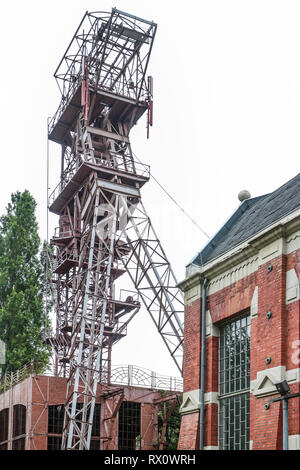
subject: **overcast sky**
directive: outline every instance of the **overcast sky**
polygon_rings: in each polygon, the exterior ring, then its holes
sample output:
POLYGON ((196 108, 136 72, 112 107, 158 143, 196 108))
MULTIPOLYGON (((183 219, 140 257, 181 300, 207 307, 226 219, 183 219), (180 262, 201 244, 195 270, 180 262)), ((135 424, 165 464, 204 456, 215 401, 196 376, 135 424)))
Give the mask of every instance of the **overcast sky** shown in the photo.
MULTIPOLYGON (((270 192, 299 173, 300 131, 300 2, 287 0, 205 0, 170 0, 156 1, 135 0, 103 1, 82 0, 20 1, 2 2, 0 8, 1 80, 1 158, 0 213, 4 212, 12 191, 28 189, 37 200, 37 216, 42 240, 46 238, 46 119, 56 111, 60 96, 53 74, 85 11, 110 11, 114 7, 158 23, 158 29, 148 72, 154 77, 154 123, 150 140, 146 139, 145 119, 141 120, 131 133, 131 142, 134 151, 143 162, 150 165, 152 173, 175 199, 211 237, 239 205, 237 194, 242 189, 248 189, 253 197, 270 192)), ((143 200, 179 281, 183 279, 185 266, 208 240, 180 211, 152 180, 142 190, 143 200)), ((141 311, 125 339, 116 346, 112 362, 136 364, 169 375, 177 375, 176 369, 148 317, 147 312, 141 311)), ((59 168, 58 145, 50 146, 51 187, 56 186, 59 168)), ((50 218, 50 236, 57 223, 57 217, 50 218)))

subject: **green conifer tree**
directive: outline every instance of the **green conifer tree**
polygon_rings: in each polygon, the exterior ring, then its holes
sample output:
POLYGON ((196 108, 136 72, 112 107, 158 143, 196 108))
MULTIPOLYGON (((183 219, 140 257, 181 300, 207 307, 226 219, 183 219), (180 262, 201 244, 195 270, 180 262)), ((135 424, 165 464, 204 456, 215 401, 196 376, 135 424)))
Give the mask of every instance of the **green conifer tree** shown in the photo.
POLYGON ((14 371, 33 360, 42 368, 47 366, 49 359, 49 350, 43 342, 45 335, 49 333, 50 325, 49 316, 44 302, 45 284, 45 278, 39 252, 40 242, 38 231, 38 226, 35 215, 36 202, 26 189, 23 193, 17 192, 11 195, 11 201, 7 207, 7 213, 0 218, 0 337, 6 346, 6 363, 1 371, 14 371))

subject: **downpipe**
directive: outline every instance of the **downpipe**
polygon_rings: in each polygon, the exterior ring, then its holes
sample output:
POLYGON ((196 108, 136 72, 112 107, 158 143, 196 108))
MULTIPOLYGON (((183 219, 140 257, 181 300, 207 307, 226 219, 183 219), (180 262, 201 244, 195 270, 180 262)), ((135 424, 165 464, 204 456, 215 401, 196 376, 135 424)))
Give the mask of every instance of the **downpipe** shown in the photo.
POLYGON ((200 383, 200 418, 199 441, 199 449, 203 451, 204 445, 204 416, 205 406, 204 402, 205 380, 205 366, 206 352, 205 348, 206 328, 206 291, 208 282, 208 278, 205 278, 202 285, 202 314, 201 337, 201 360, 200 383))
POLYGON ((282 400, 283 404, 283 450, 288 450, 288 399, 284 399, 282 400))

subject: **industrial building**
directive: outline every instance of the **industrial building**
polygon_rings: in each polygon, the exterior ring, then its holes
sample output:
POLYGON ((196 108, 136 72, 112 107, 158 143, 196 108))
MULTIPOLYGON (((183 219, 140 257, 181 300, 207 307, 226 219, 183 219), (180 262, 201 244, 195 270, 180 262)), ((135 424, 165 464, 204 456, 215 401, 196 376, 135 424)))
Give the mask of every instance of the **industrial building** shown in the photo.
MULTIPOLYGON (((98 384, 97 395, 91 438, 90 450, 152 450, 164 448, 168 419, 175 407, 182 387, 182 381, 171 377, 162 376, 150 371, 132 366, 120 366, 112 368, 112 384, 98 384), (158 417, 159 412, 162 419, 159 424, 158 417)), ((61 450, 64 419, 64 410, 67 385, 67 378, 50 375, 39 374, 34 364, 30 364, 16 373, 6 375, 1 382, 2 392, 0 396, 0 450, 61 450)), ((83 398, 79 402, 78 409, 82 412, 83 398)))
POLYGON ((300 397, 300 316, 299 305, 300 255, 300 173, 293 179, 269 194, 253 198, 245 192, 240 193, 241 204, 230 218, 187 267, 186 279, 179 284, 185 295, 184 361, 183 366, 184 388, 183 401, 181 409, 182 419, 179 444, 179 449, 236 450, 263 450, 300 449, 300 417, 299 413, 300 397), (279 396, 279 384, 286 388, 285 395, 279 396))

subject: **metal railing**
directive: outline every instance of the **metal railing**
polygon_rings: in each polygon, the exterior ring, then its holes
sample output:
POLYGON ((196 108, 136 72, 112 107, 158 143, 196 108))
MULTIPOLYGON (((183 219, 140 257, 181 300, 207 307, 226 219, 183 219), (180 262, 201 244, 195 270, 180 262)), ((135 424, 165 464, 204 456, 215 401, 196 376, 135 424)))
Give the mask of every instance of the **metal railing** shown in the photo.
POLYGON ((74 252, 68 252, 64 250, 65 251, 62 251, 56 256, 51 259, 51 267, 53 271, 53 272, 61 265, 66 261, 68 261, 68 260, 73 262, 76 263, 79 261, 79 256, 74 254, 74 252))
POLYGON ((0 393, 1 393, 9 389, 18 383, 22 381, 27 377, 34 373, 42 373, 43 368, 36 361, 32 361, 26 364, 15 372, 7 372, 1 377, 0 382, 0 393))
MULTIPOLYGON (((141 177, 150 178, 150 166, 136 161, 132 160, 125 156, 119 155, 116 153, 110 152, 109 156, 103 154, 103 158, 95 157, 91 157, 86 159, 81 162, 83 163, 90 163, 99 167, 99 168, 109 168, 126 173, 135 175, 141 177)), ((64 180, 59 182, 50 195, 48 203, 50 207, 52 204, 70 181, 78 170, 80 167, 72 169, 64 180)))
POLYGON ((116 384, 122 385, 142 387, 154 389, 173 391, 183 391, 183 380, 180 378, 165 376, 156 373, 150 370, 132 365, 119 365, 117 366, 112 366, 111 371, 111 383, 116 384))
POLYGON ((94 157, 94 162, 90 161, 90 163, 95 163, 95 164, 105 168, 112 168, 116 170, 144 177, 150 177, 150 166, 136 161, 127 155, 121 155, 115 152, 110 151, 109 155, 105 154, 100 158, 98 157, 94 157))
POLYGON ((119 299, 122 303, 123 302, 139 303, 139 294, 135 291, 124 289, 120 289, 119 295, 119 299))
MULTIPOLYGON (((161 375, 150 370, 132 365, 116 365, 111 368, 111 384, 148 388, 160 390, 175 391, 181 392, 183 389, 183 380, 180 378, 161 375)), ((50 376, 54 376, 50 370, 43 367, 35 361, 32 361, 15 372, 6 372, 0 380, 0 393, 4 392, 31 375, 32 374, 38 374, 50 376)))
POLYGON ((57 199, 59 195, 70 181, 78 170, 78 168, 73 168, 72 170, 68 172, 67 177, 63 179, 63 180, 59 182, 50 195, 48 201, 48 205, 51 206, 53 202, 57 199))
MULTIPOLYGON (((81 85, 83 80, 81 68, 76 74, 72 83, 68 82, 69 87, 65 94, 62 97, 59 105, 54 115, 50 121, 48 129, 48 134, 50 135, 57 124, 62 115, 69 105, 73 98, 77 90, 81 85)), ((101 87, 97 87, 97 90, 101 91, 101 90, 105 91, 110 94, 116 96, 124 97, 125 95, 116 88, 115 85, 113 90, 110 82, 105 85, 102 83, 101 87)), ((145 104, 149 96, 148 90, 142 89, 141 95, 139 101, 145 104)), ((136 97, 136 90, 131 90, 128 86, 127 91, 129 96, 125 97, 132 100, 135 105, 136 97)), ((89 79, 89 88, 92 90, 96 90, 96 86, 95 80, 89 79)), ((80 107, 77 111, 80 112, 80 107)))
POLYGON ((54 230, 54 234, 52 238, 66 238, 73 237, 73 231, 70 229, 65 229, 62 227, 56 227, 54 230))
POLYGON ((48 134, 50 135, 61 116, 68 106, 72 99, 77 89, 81 86, 82 78, 79 71, 76 79, 70 86, 68 90, 66 95, 63 96, 61 100, 58 108, 51 120, 50 120, 48 128, 48 134))

